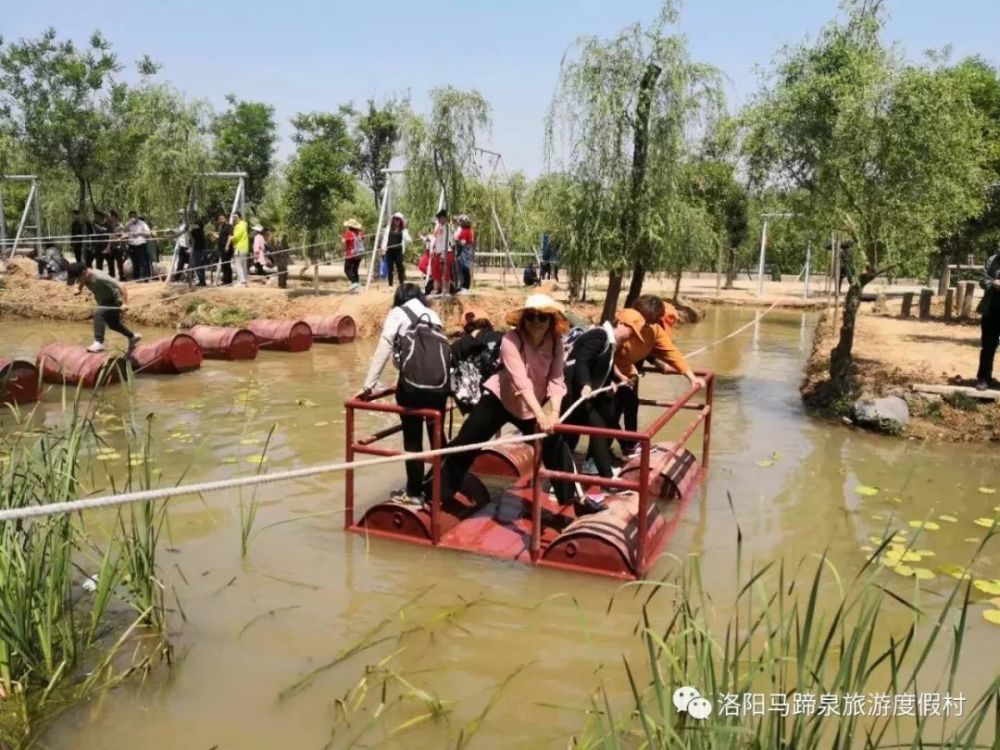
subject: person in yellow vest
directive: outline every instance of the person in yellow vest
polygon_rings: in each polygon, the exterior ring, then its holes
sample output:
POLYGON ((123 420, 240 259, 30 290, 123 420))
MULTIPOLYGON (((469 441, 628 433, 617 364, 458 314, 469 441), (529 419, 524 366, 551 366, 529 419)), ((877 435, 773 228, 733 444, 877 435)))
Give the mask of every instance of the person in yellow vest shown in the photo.
POLYGON ((236 273, 236 285, 246 288, 248 276, 248 261, 250 242, 247 223, 240 211, 233 212, 231 223, 233 227, 232 233, 229 238, 227 248, 231 249, 233 254, 232 263, 236 273))

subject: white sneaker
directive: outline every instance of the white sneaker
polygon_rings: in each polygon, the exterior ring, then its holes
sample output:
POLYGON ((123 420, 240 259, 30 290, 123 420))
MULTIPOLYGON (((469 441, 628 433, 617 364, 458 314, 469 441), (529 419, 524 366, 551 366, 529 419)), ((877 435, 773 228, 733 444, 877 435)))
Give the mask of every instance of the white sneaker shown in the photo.
POLYGON ((91 345, 87 347, 86 351, 92 353, 100 353, 105 351, 105 345, 100 342, 94 341, 91 345))

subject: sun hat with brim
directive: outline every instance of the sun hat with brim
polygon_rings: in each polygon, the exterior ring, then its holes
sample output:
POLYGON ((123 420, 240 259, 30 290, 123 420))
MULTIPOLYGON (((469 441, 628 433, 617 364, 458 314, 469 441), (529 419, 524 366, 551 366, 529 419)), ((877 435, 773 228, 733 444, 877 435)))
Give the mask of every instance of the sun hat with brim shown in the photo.
POLYGON ((615 316, 615 323, 626 325, 638 336, 642 336, 642 331, 645 325, 645 320, 641 314, 637 311, 629 308, 618 310, 615 316))
POLYGON ((343 226, 350 229, 361 230, 362 226, 358 220, 353 218, 344 222, 343 226))
POLYGON ((254 226, 253 224, 252 230, 258 232, 262 232, 264 228, 263 227, 263 226, 259 224, 255 224, 254 226))
POLYGON ((558 335, 565 335, 569 329, 569 323, 562 305, 545 294, 532 294, 527 297, 523 306, 507 313, 506 318, 507 324, 515 328, 519 326, 525 312, 530 311, 540 312, 552 315, 555 322, 555 329, 558 335))

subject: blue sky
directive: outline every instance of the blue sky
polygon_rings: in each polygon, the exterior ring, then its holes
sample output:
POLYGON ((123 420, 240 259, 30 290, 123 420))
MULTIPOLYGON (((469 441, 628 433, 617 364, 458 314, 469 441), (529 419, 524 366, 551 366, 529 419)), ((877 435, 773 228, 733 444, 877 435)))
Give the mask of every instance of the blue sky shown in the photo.
MULTIPOLYGON (((489 140, 510 167, 535 175, 541 168, 544 117, 556 83, 561 55, 579 34, 610 35, 628 23, 654 19, 659 0, 445 0, 357 2, 302 0, 278 3, 256 0, 197 2, 190 0, 110 0, 87 3, 41 0, 22 3, 9 0, 0 29, 6 39, 37 36, 47 25, 82 41, 98 28, 112 41, 122 60, 130 63, 145 53, 164 65, 160 75, 190 96, 204 98, 220 109, 227 93, 274 104, 284 140, 278 156, 290 154, 288 119, 298 111, 333 110, 341 103, 409 93, 416 109, 423 110, 429 87, 446 84, 479 90, 492 104, 494 126, 489 140)), ((719 66, 728 77, 727 94, 732 106, 740 104, 757 86, 756 66, 767 66, 777 48, 815 34, 838 10, 837 0, 687 0, 682 10, 681 30, 687 35, 693 58, 719 66)), ((886 37, 902 43, 911 57, 950 43, 956 58, 977 52, 996 64, 1000 6, 998 0, 889 0, 891 19, 886 37)))

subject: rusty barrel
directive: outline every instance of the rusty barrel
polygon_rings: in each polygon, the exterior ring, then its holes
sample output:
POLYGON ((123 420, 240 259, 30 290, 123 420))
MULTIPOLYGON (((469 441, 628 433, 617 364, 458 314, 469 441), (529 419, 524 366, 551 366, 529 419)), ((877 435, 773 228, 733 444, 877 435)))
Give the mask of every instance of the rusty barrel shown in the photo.
MULTIPOLYGON (((654 444, 651 448, 649 464, 650 468, 649 487, 650 496, 662 500, 673 500, 683 498, 696 482, 700 471, 700 465, 691 451, 682 448, 664 462, 666 455, 672 448, 672 442, 654 444)), ((623 466, 619 476, 620 479, 638 481, 640 464, 640 458, 635 457, 623 466)))
POLYGON ((179 374, 200 369, 203 357, 202 351, 196 340, 189 335, 181 333, 150 343, 137 345, 131 355, 133 366, 137 374, 179 374))
POLYGON ((309 350, 312 345, 313 337, 311 329, 308 324, 300 320, 296 321, 282 320, 259 319, 250 322, 249 329, 257 336, 259 349, 266 350, 292 352, 301 352, 309 350))
POLYGON ((98 386, 121 381, 125 378, 127 363, 125 358, 105 352, 99 353, 90 353, 82 346, 52 343, 42 348, 37 357, 36 363, 44 381, 57 384, 80 385, 86 388, 94 388, 98 386))
POLYGON ((38 400, 40 385, 38 368, 32 363, 22 360, 12 360, 0 359, 0 403, 9 403, 20 404, 33 402, 38 400))
POLYGON ((233 361, 240 360, 252 360, 256 358, 258 351, 258 343, 256 335, 250 330, 243 328, 235 328, 215 326, 199 325, 188 330, 187 334, 193 338, 202 350, 202 354, 205 359, 217 359, 233 361))
MULTIPOLYGON (((631 577, 639 574, 643 567, 636 558, 637 551, 639 498, 637 493, 623 493, 607 501, 607 510, 576 519, 546 548, 543 558, 546 563, 562 567, 569 567, 621 577, 631 577)), ((649 503, 647 509, 647 537, 645 551, 646 559, 650 560, 660 553, 665 538, 666 524, 655 503, 649 503)))
POLYGON ((470 473, 480 476, 510 477, 515 478, 529 476, 532 470, 533 450, 532 445, 528 443, 502 445, 484 449, 477 455, 470 469, 470 473))
MULTIPOLYGON (((423 506, 413 506, 394 501, 385 501, 376 504, 367 510, 355 527, 380 536, 415 538, 426 541, 432 540, 430 504, 423 506)), ((450 500, 442 502, 439 521, 441 534, 444 535, 456 527, 460 522, 489 501, 490 494, 486 487, 474 476, 467 474, 463 479, 461 490, 450 500)), ((425 496, 430 497, 429 490, 425 496)))
POLYGON ((350 343, 355 339, 357 331, 355 322, 351 316, 343 314, 336 315, 306 315, 301 319, 311 328, 314 342, 327 343, 350 343))

